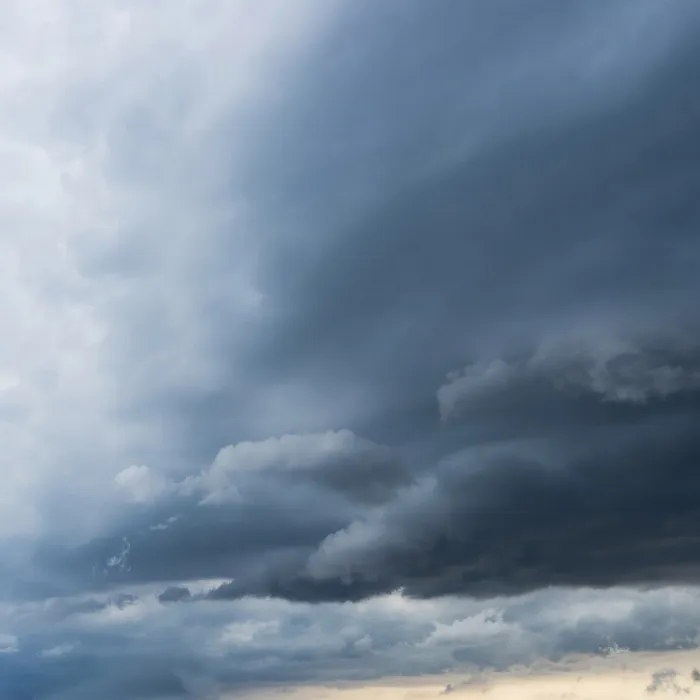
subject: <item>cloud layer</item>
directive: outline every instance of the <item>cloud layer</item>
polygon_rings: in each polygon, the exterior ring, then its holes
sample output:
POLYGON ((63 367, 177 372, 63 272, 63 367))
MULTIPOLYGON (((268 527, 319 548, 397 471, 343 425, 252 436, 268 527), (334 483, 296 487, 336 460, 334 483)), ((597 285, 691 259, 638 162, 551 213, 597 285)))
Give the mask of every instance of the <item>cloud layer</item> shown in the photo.
POLYGON ((0 696, 10 698, 202 698, 273 681, 285 684, 326 683, 456 669, 475 673, 620 650, 662 652, 697 645, 700 422, 699 264, 700 10, 695 1, 622 0, 613 4, 543 0, 428 4, 415 0, 228 3, 220 0, 95 3, 45 1, 6 4, 2 19, 0 150, 6 166, 0 196, 0 476, 0 696))
POLYGON ((479 681, 486 673, 587 656, 623 666, 639 652, 662 653, 694 648, 698 641, 698 590, 674 589, 646 593, 623 588, 611 593, 587 591, 544 592, 523 597, 479 602, 454 599, 414 602, 394 594, 351 606, 334 604, 312 605, 250 599, 233 602, 200 601, 186 605, 157 600, 152 589, 140 588, 134 596, 81 597, 28 604, 1 612, 4 628, 16 631, 10 651, 0 654, 1 688, 7 697, 89 697, 97 692, 111 698, 127 692, 139 697, 205 697, 225 688, 241 691, 263 685, 332 684, 340 680, 368 681, 388 676, 449 673, 479 681))

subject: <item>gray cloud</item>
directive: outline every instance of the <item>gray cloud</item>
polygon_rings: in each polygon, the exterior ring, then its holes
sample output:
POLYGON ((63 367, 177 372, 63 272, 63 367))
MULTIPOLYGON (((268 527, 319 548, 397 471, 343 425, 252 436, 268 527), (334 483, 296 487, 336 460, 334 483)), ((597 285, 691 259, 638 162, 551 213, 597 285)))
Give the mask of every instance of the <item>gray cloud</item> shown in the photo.
MULTIPOLYGON (((279 596, 295 600, 352 600, 400 589, 412 596, 512 594, 552 585, 605 587, 621 584, 697 583, 698 504, 694 494, 694 465, 700 455, 696 427, 698 416, 697 390, 692 380, 664 396, 653 392, 643 400, 609 400, 590 379, 591 367, 575 356, 551 351, 546 362, 534 356, 512 366, 508 381, 495 385, 476 381, 478 389, 461 397, 471 402, 466 417, 491 431, 490 441, 450 455, 410 484, 400 485, 392 501, 362 509, 347 525, 322 537, 323 523, 300 548, 291 548, 279 539, 277 555, 263 559, 261 543, 257 564, 234 574, 234 580, 213 593, 214 597, 279 596)), ((660 335, 639 345, 629 356, 617 351, 597 363, 596 372, 605 379, 647 385, 646 365, 668 368, 671 376, 686 376, 696 359, 692 345, 665 343, 660 335)), ((216 569, 216 576, 227 577, 226 564, 216 569)), ((295 526, 291 521, 283 527, 287 538, 295 526)), ((253 498, 242 505, 257 509, 259 503, 253 498)))
POLYGON ((681 686, 678 680, 678 673, 673 669, 662 669, 652 674, 652 679, 646 689, 647 693, 654 694, 660 692, 671 692, 677 695, 682 694, 687 694, 691 691, 689 687, 681 686))
POLYGON ((64 692, 67 697, 89 697, 90 692, 113 694, 170 692, 174 697, 205 696, 221 688, 243 689, 256 684, 331 683, 341 680, 369 680, 386 676, 445 672, 477 676, 545 659, 564 664, 569 654, 605 656, 610 646, 628 649, 620 655, 642 651, 660 652, 696 648, 700 623, 697 589, 667 589, 663 591, 544 591, 522 597, 480 601, 453 599, 412 602, 395 595, 348 606, 341 604, 314 605, 249 599, 230 602, 196 600, 178 605, 160 603, 154 588, 131 590, 137 602, 125 608, 100 598, 104 606, 87 612, 74 601, 71 615, 46 617, 43 604, 24 604, 2 620, 6 629, 17 631, 17 653, 0 656, 0 677, 10 691, 34 693, 64 692))
MULTIPOLYGON (((104 589, 132 582, 181 581, 193 578, 225 578, 235 571, 240 580, 252 583, 267 572, 283 566, 292 571, 301 566, 323 538, 390 499, 398 491, 414 482, 411 474, 388 448, 358 438, 347 430, 316 435, 293 435, 257 442, 242 443, 222 449, 209 467, 180 481, 170 480, 146 467, 131 467, 118 474, 112 487, 128 508, 118 523, 118 532, 73 548, 51 544, 36 550, 35 562, 53 596, 64 590, 104 589)), ((343 588, 325 594, 330 599, 337 599, 343 588)))
POLYGON ((0 648, 0 696, 11 698, 203 697, 262 682, 338 681, 465 667, 501 669, 569 654, 692 648, 697 642, 696 593, 667 586, 697 582, 698 338, 699 24, 697 2, 465 2, 439 6, 412 0, 289 3, 181 2, 53 5, 52 15, 17 8, 5 24, 2 94, 10 108, 0 118, 0 147, 8 174, 0 198, 0 224, 9 234, 2 250, 3 345, 0 351, 0 648), (666 586, 663 590, 630 591, 619 585, 666 586))
POLYGON ((498 358, 487 365, 469 365, 462 373, 449 374, 447 383, 438 390, 438 400, 442 417, 446 420, 472 406, 472 414, 481 414, 501 394, 505 400, 494 408, 501 414, 514 409, 520 394, 526 402, 528 395, 536 398, 547 392, 551 395, 558 392, 566 398, 588 396, 606 403, 630 403, 642 404, 681 393, 691 393, 700 389, 700 368, 697 364, 700 356, 694 328, 678 337, 665 337, 661 334, 640 340, 594 336, 567 339, 569 345, 560 346, 554 341, 542 345, 530 356, 510 362, 498 358))
POLYGON ((170 586, 157 596, 160 603, 177 602, 189 599, 191 596, 189 589, 185 586, 170 586))
POLYGON ((465 455, 436 476, 430 497, 399 500, 389 509, 356 523, 328 538, 311 560, 311 575, 322 579, 346 577, 383 577, 389 584, 419 596, 461 592, 474 595, 511 592, 550 585, 586 585, 607 586, 623 583, 697 582, 698 571, 695 562, 698 508, 693 492, 693 465, 700 455, 695 435, 696 411, 676 426, 661 419, 611 431, 586 430, 579 440, 597 440, 597 449, 587 450, 580 442, 573 453, 556 455, 521 454, 518 450, 486 449, 465 455))
POLYGON ((98 587, 140 582, 184 580, 200 575, 234 579, 211 593, 211 597, 271 596, 303 601, 357 600, 399 589, 412 596, 515 594, 551 585, 608 587, 618 584, 697 583, 698 504, 694 494, 694 464, 700 455, 697 437, 698 393, 692 378, 697 354, 686 336, 640 335, 634 345, 596 340, 599 356, 591 358, 579 344, 574 354, 556 344, 509 365, 504 381, 483 381, 472 371, 468 385, 453 377, 459 391, 454 405, 478 428, 480 420, 490 433, 489 441, 449 455, 430 470, 410 477, 391 451, 345 433, 293 437, 226 447, 208 469, 181 482, 161 481, 154 495, 142 469, 128 471, 129 480, 117 478, 117 485, 141 502, 145 493, 156 502, 146 504, 139 530, 82 547, 62 557, 54 549, 50 556, 75 585, 98 587), (653 384, 660 375, 673 377, 673 391, 648 391, 642 398, 632 390, 608 396, 610 385, 648 387, 650 371, 653 384), (157 522, 176 509, 179 516, 164 530, 155 530, 144 517, 157 522), (375 495, 374 483, 382 485, 382 499, 367 498, 355 489, 359 483, 375 495), (362 478, 336 481, 334 475, 358 468, 362 478), (104 576, 95 581, 95 564, 101 562, 104 576))

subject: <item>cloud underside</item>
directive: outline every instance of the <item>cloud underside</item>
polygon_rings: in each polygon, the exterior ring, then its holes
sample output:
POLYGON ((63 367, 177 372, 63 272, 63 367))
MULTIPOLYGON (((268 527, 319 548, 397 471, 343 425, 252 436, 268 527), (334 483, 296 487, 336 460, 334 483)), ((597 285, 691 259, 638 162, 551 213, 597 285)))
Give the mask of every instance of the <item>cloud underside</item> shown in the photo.
MULTIPOLYGON (((696 274, 695 111, 688 92, 697 63, 687 23, 644 4, 606 15, 606 21, 633 21, 641 35, 660 21, 678 39, 672 48, 658 37, 652 58, 633 62, 634 45, 612 45, 605 80, 581 82, 581 95, 563 94, 541 112, 532 112, 499 59, 489 67, 465 50, 481 90, 496 79, 522 120, 518 124, 493 102, 492 120, 478 117, 470 97, 452 98, 483 136, 477 144, 460 131, 461 155, 448 156, 439 144, 413 155, 411 178, 396 177, 379 200, 360 185, 358 148, 340 141, 337 188, 356 195, 355 210, 337 209, 334 225, 322 175, 337 170, 332 155, 311 149, 311 104, 322 104, 327 125, 348 125, 354 112, 340 109, 375 83, 358 65, 330 61, 329 70, 350 92, 325 94, 330 77, 303 74, 297 96, 281 95, 291 109, 284 128, 244 150, 237 181, 267 183, 260 193, 249 185, 248 222, 271 232, 256 243, 256 285, 265 301, 252 318, 240 309, 204 321, 208 343, 190 355, 202 360, 199 390, 178 392, 156 365, 139 362, 139 386, 125 385, 116 406, 158 423, 172 442, 163 450, 141 439, 143 460, 103 482, 110 520, 77 548, 42 541, 16 590, 43 594, 155 582, 166 588, 204 577, 228 579, 211 597, 271 596, 301 601, 353 601, 398 590, 411 597, 515 594, 550 586, 693 583, 697 581, 697 431, 700 361, 694 300, 700 288, 696 274), (302 139, 309 147, 297 151, 294 179, 270 153, 302 139), (274 193, 288 217, 275 219, 275 208, 255 208, 274 193), (278 236, 284 225, 300 228, 293 250, 278 236)), ((437 116, 410 116, 390 134, 361 120, 349 134, 380 139, 397 159, 415 129, 437 116)), ((194 268, 177 265, 178 279, 197 290, 226 272, 216 265, 213 246, 194 268)), ((599 35, 596 14, 571 16, 565 12, 551 20, 586 42, 599 35)), ((526 63, 540 89, 553 90, 564 78, 535 55, 526 63)), ((442 48, 429 65, 444 81, 443 99, 458 85, 442 48)), ((392 20, 407 34, 425 20, 398 7, 392 20)), ((370 32, 367 49, 390 75, 384 44, 370 32)), ((158 324, 144 325, 143 343, 164 343, 158 324)), ((382 125, 394 114, 390 99, 373 107, 382 125)), ((121 309, 115 339, 126 340, 128 309, 121 309)), ((336 36, 331 30, 311 51, 323 56, 336 36)), ((537 23, 516 39, 525 45, 544 28, 537 23)), ((484 30, 505 31, 497 18, 483 15, 484 30)), ((562 62, 578 65, 572 49, 561 44, 562 62)), ((120 276, 129 272, 130 258, 118 257, 120 276)), ((364 14, 351 12, 344 21, 363 24, 364 14)), ((425 32, 445 27, 433 16, 425 32)), ((395 100, 409 95, 397 83, 395 100)), ((366 168, 378 157, 370 148, 366 168)), ((55 499, 52 513, 66 512, 55 499)))
MULTIPOLYGON (((458 435, 461 445, 429 465, 405 466, 398 453, 346 431, 301 435, 225 447, 203 472, 177 481, 152 472, 148 467, 129 468, 117 476, 115 489, 132 500, 132 525, 118 535, 50 555, 54 570, 78 586, 105 588, 133 583, 180 583, 201 576, 231 580, 208 594, 210 598, 277 597, 303 602, 354 601, 399 590, 409 597, 513 595, 548 587, 686 584, 698 583, 697 547, 700 540, 698 486, 700 395, 696 383, 698 354, 692 327, 625 337, 601 337, 549 342, 518 358, 477 363, 449 376, 435 398, 436 425, 439 402, 451 408, 443 417, 443 428, 458 435)), ((162 595, 187 602, 193 598, 172 588, 162 595)))
MULTIPOLYGON (((97 152, 102 195, 67 188, 70 203, 96 202, 114 190, 111 233, 90 249, 84 235, 66 239, 64 261, 76 278, 65 292, 66 314, 87 313, 86 344, 65 367, 91 374, 84 386, 28 365, 32 391, 9 389, 7 410, 45 439, 35 453, 36 473, 14 467, 17 517, 40 541, 31 561, 7 587, 30 593, 159 581, 163 586, 206 577, 232 579, 217 595, 272 595, 301 600, 353 600, 402 588, 409 596, 513 594, 549 585, 694 582, 696 431, 700 369, 697 317, 697 205, 694 4, 674 11, 651 3, 625 3, 598 13, 584 6, 544 13, 544 3, 527 21, 516 11, 460 9, 472 42, 462 42, 460 24, 412 4, 395 4, 376 26, 362 7, 306 14, 293 28, 268 10, 246 50, 265 76, 286 75, 290 83, 269 94, 241 77, 228 101, 216 102, 210 85, 199 95, 204 112, 192 105, 168 131, 156 111, 139 123, 138 100, 125 88, 123 113, 146 131, 119 131, 112 111, 103 136, 112 148, 97 152), (177 167, 149 171, 145 150, 132 162, 116 147, 146 143, 164 156, 177 146, 177 128, 184 134, 177 167), (345 57, 342 28, 366 29, 366 47, 354 62, 345 57), (212 157, 224 143, 236 151, 235 169, 212 157), (498 37, 510 51, 491 57, 484 36, 498 37), (429 79, 410 85, 399 78, 418 65, 429 79), (267 52, 266 32, 279 32, 279 50, 267 52), (157 214, 174 206, 172 230, 157 214), (38 496, 31 500, 28 473, 36 474, 38 496), (578 90, 565 90, 572 70, 578 77, 578 90), (397 33, 387 47, 384 33, 390 25, 397 33), (409 62, 405 69, 394 58, 394 48, 409 62), (88 294, 90 307, 69 305, 88 294), (533 48, 552 37, 547 54, 533 48), (231 109, 235 129, 222 126, 231 109), (197 160, 196 144, 211 161, 197 160)), ((172 88, 181 63, 142 76, 145 84, 172 88)), ((204 76, 210 57, 193 36, 193 71, 204 76)), ((11 432, 13 451, 28 458, 26 432, 11 432)), ((201 41, 225 50, 215 21, 201 41)), ((122 81, 121 63, 115 59, 108 76, 122 81)), ((59 116, 68 119, 70 105, 60 101, 59 116)))

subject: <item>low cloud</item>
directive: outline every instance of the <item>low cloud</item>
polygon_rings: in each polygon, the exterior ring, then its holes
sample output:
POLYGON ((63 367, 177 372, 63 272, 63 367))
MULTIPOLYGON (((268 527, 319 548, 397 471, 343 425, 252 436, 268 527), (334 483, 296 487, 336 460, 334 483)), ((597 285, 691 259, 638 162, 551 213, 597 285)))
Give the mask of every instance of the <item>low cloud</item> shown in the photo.
POLYGON ((660 670, 653 673, 651 681, 646 689, 647 694, 670 693, 677 695, 690 694, 690 688, 681 685, 679 675, 677 671, 669 668, 660 670))
MULTIPOLYGON (((452 599, 413 601, 394 593, 351 605, 334 603, 308 604, 250 598, 233 601, 204 600, 198 593, 213 584, 201 582, 194 595, 183 598, 184 585, 166 595, 154 586, 122 590, 112 596, 64 601, 60 608, 43 603, 22 603, 2 619, 16 651, 0 656, 0 679, 37 692, 43 687, 65 688, 65 693, 112 686, 118 676, 104 677, 104 658, 125 682, 174 683, 176 678, 194 696, 224 687, 241 691, 262 684, 331 684, 341 681, 371 681, 393 676, 436 674, 468 674, 475 684, 488 680, 489 674, 541 668, 545 662, 553 669, 570 667, 572 663, 591 664, 594 657, 605 667, 634 663, 640 652, 663 654, 696 648, 700 626, 699 589, 587 591, 544 591, 513 598, 499 598, 483 601, 452 599), (629 649, 623 659, 599 652, 606 645, 629 649), (34 675, 23 677, 20 669, 34 667, 34 675)), ((658 691, 692 683, 681 674, 674 677, 658 675, 658 691)), ((463 681, 448 680, 455 693, 463 691, 463 681)))

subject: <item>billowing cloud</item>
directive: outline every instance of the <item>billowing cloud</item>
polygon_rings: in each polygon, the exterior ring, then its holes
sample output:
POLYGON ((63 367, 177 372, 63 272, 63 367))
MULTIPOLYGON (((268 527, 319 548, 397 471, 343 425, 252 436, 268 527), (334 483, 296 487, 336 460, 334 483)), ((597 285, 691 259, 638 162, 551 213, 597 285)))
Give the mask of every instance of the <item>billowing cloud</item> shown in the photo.
POLYGON ((297 483, 317 484, 319 488, 341 493, 353 500, 372 502, 386 500, 398 487, 410 484, 410 475, 388 448, 357 437, 351 431, 343 430, 323 434, 289 435, 258 442, 244 442, 222 448, 211 465, 197 476, 190 476, 179 482, 169 481, 162 475, 144 466, 130 466, 115 476, 116 486, 135 502, 154 501, 168 493, 185 496, 199 494, 203 503, 242 502, 247 496, 246 490, 252 482, 273 483, 278 487, 286 485, 291 488, 297 483))
POLYGON ((469 365, 462 372, 449 373, 447 382, 438 390, 438 400, 442 417, 448 419, 470 407, 480 415, 500 393, 505 403, 498 407, 500 411, 512 410, 519 395, 526 401, 528 395, 537 399, 543 392, 549 392, 549 400, 557 392, 566 397, 592 398, 600 403, 643 404, 697 391, 700 387, 700 350, 697 339, 697 328, 690 329, 679 337, 678 329, 668 338, 661 328, 654 336, 640 339, 607 337, 603 335, 581 336, 543 343, 530 355, 510 362, 499 358, 484 364, 469 365))
POLYGON ((412 0, 311 2, 195 0, 90 3, 45 0, 2 6, 0 151, 5 165, 0 198, 0 477, 0 696, 10 698, 202 698, 269 683, 330 683, 454 669, 471 673, 566 661, 571 654, 606 657, 694 648, 697 642, 699 412, 700 114, 700 12, 696 1, 621 0, 615 3, 499 0, 438 5, 412 0))
POLYGON ((153 496, 126 533, 93 542, 62 556, 51 553, 63 574, 89 587, 122 585, 126 582, 174 582, 200 577, 232 578, 211 597, 274 596, 303 601, 355 600, 398 590, 415 597, 462 594, 482 597, 520 593, 552 585, 605 587, 620 584, 697 583, 698 504, 694 496, 694 465, 700 455, 697 433, 698 391, 693 379, 698 353, 687 337, 659 335, 639 337, 635 344, 595 342, 600 354, 592 359, 581 340, 569 350, 553 344, 511 363, 503 380, 479 379, 474 368, 445 386, 457 386, 455 412, 489 437, 445 457, 429 469, 409 471, 392 451, 348 432, 293 436, 225 447, 202 473, 171 482, 145 467, 130 467, 116 476, 115 487, 143 507, 145 491, 153 496))
POLYGON ((328 537, 310 560, 309 571, 313 578, 377 577, 418 596, 460 593, 482 595, 556 585, 612 585, 620 583, 698 582, 695 559, 700 511, 694 495, 695 465, 700 457, 698 395, 692 376, 672 392, 630 400, 622 385, 649 386, 660 376, 687 376, 691 371, 678 359, 672 362, 660 352, 661 371, 645 370, 646 351, 628 356, 616 355, 596 370, 606 387, 617 383, 623 398, 609 399, 590 375, 591 370, 577 361, 543 369, 532 358, 511 367, 498 381, 473 379, 458 385, 461 401, 470 402, 471 421, 485 420, 503 442, 466 449, 442 463, 422 482, 403 492, 394 502, 328 537), (521 430, 529 433, 528 441, 519 440, 521 430))

